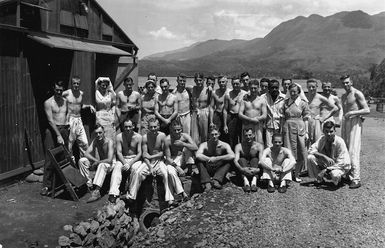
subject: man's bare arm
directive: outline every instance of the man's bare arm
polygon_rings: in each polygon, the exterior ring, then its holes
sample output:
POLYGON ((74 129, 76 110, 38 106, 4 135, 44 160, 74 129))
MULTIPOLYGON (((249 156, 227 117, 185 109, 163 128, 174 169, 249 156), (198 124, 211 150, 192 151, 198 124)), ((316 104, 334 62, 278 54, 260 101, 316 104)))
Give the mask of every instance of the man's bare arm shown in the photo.
POLYGON ((242 171, 242 167, 239 163, 238 161, 240 158, 242 147, 242 145, 241 144, 237 144, 235 147, 234 163, 235 167, 240 171, 242 171))
POLYGON ((320 118, 321 123, 323 122, 332 116, 338 111, 338 107, 332 102, 327 99, 326 97, 322 96, 320 98, 322 102, 326 105, 327 105, 328 109, 331 109, 326 116, 321 119, 320 118))
POLYGON ((158 97, 159 97, 161 96, 157 96, 155 99, 155 104, 154 113, 157 118, 162 122, 164 122, 162 123, 166 122, 166 119, 160 115, 159 110, 159 104, 158 97))
POLYGON ((131 160, 129 165, 131 165, 140 160, 142 155, 142 137, 141 135, 137 135, 136 139, 137 138, 138 139, 137 142, 138 142, 137 145, 137 153, 135 157, 131 160))
POLYGON ((108 154, 107 158, 99 161, 99 163, 107 163, 111 164, 113 159, 114 149, 113 142, 112 140, 108 140, 108 154))
POLYGON ((209 157, 205 155, 204 156, 204 152, 207 148, 207 142, 203 142, 205 143, 202 143, 199 147, 197 151, 196 156, 197 159, 202 161, 207 162, 210 160, 210 157, 209 157))
POLYGON ((172 114, 168 119, 169 123, 170 122, 177 117, 178 113, 178 102, 175 96, 174 97, 174 101, 173 108, 174 110, 172 114))
POLYGON ((231 148, 229 144, 222 142, 222 144, 226 150, 227 154, 219 156, 216 156, 217 161, 219 161, 226 160, 224 161, 234 160, 235 156, 234 153, 231 148))
POLYGON ((64 145, 64 140, 59 130, 54 122, 52 114, 52 107, 50 103, 50 99, 44 102, 44 108, 47 118, 49 124, 54 131, 57 137, 57 142, 64 145))
POLYGON ((144 135, 142 139, 142 149, 144 161, 151 172, 152 168, 149 160, 149 156, 147 142, 147 135, 144 135))
POLYGON ((198 149, 198 147, 191 137, 190 135, 182 133, 183 137, 185 138, 187 142, 182 142, 184 143, 183 146, 192 152, 197 151, 198 149))
POLYGON ((85 155, 86 158, 92 162, 96 162, 100 161, 91 154, 94 152, 94 141, 92 141, 90 145, 87 149, 84 155, 85 155))
POLYGON ((272 159, 268 156, 270 152, 270 148, 266 148, 266 150, 265 148, 262 154, 261 159, 259 162, 259 163, 263 168, 264 169, 268 170, 269 171, 273 171, 273 168, 269 165, 266 163, 265 164, 265 160, 270 159, 272 159))
POLYGON ((174 166, 175 167, 176 165, 172 159, 171 156, 171 148, 170 150, 171 143, 171 139, 166 138, 164 149, 165 156, 166 160, 167 163, 174 166))
POLYGON ((126 164, 126 162, 122 153, 122 144, 123 140, 122 137, 122 133, 121 133, 116 136, 116 140, 117 146, 116 144, 117 156, 118 159, 123 165, 126 164))

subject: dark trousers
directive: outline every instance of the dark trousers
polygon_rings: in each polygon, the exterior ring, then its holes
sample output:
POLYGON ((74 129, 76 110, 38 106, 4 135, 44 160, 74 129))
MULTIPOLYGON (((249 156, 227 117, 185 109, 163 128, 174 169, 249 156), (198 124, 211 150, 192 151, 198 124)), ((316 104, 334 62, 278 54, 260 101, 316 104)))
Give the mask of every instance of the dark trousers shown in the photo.
MULTIPOLYGON (((258 168, 259 166, 259 159, 257 158, 253 158, 250 160, 249 160, 245 158, 240 158, 238 161, 238 163, 242 166, 240 167, 247 168, 245 167, 258 168)), ((240 177, 241 180, 243 174, 239 173, 236 174, 240 177)), ((258 178, 261 174, 261 172, 258 174, 260 175, 256 175, 258 178)), ((250 180, 252 177, 247 176, 248 179, 250 180)), ((259 171, 263 171, 261 170, 259 171)))
MULTIPOLYGON (((57 136, 53 129, 50 127, 45 130, 44 147, 46 152, 45 153, 44 173, 43 180, 43 187, 46 187, 51 188, 52 182, 53 172, 54 174, 53 168, 51 164, 51 159, 48 150, 58 146, 60 145, 57 142, 57 136)), ((64 140, 66 149, 68 149, 69 125, 60 125, 58 126, 57 127, 61 135, 64 140)))
POLYGON ((238 116, 238 114, 228 113, 227 121, 228 129, 228 140, 231 148, 234 149, 235 146, 241 141, 242 129, 242 123, 238 116))
MULTIPOLYGON (((170 134, 170 129, 171 123, 167 124, 166 124, 160 120, 159 119, 160 126, 159 131, 165 133, 166 135, 166 136, 170 134)), ((167 119, 172 115, 162 115, 163 118, 167 119)))
POLYGON ((207 162, 199 161, 198 159, 197 164, 200 174, 201 184, 210 183, 211 181, 211 177, 212 175, 214 181, 215 180, 219 182, 219 183, 223 183, 224 178, 226 174, 230 168, 230 162, 226 161, 219 161, 215 163, 212 163, 208 164, 207 162))

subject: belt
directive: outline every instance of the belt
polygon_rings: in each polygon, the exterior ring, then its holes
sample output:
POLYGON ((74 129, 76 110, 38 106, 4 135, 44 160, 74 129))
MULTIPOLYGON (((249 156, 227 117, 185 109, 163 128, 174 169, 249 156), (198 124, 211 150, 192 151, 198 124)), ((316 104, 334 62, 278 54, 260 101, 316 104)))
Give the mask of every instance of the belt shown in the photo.
POLYGON ((180 114, 177 115, 180 117, 186 116, 191 113, 190 112, 190 111, 188 111, 188 112, 180 114))

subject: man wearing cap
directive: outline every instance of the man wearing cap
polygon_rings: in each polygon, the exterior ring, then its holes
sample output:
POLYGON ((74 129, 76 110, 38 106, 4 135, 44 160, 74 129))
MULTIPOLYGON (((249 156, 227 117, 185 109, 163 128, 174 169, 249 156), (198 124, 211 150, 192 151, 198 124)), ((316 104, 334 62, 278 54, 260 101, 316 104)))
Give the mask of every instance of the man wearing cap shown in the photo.
POLYGON ((349 75, 345 75, 340 78, 346 92, 342 96, 342 103, 343 111, 344 115, 342 121, 341 133, 349 151, 351 158, 352 168, 350 174, 351 183, 349 187, 352 189, 358 188, 361 186, 360 177, 360 162, 361 140, 362 126, 363 120, 362 116, 370 114, 370 110, 368 106, 364 96, 362 92, 353 87, 353 82, 349 75))

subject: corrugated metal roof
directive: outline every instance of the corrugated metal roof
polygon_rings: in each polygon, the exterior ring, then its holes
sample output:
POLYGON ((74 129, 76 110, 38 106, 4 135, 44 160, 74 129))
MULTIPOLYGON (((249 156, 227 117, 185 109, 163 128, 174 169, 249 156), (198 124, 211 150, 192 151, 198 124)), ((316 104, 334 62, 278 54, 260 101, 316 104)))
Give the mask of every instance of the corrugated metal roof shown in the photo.
POLYGON ((117 48, 110 45, 99 44, 88 42, 81 41, 68 38, 54 36, 48 35, 44 36, 36 35, 28 35, 28 37, 38 42, 51 48, 56 48, 74 50, 80 51, 93 52, 107 54, 125 56, 130 56, 130 53, 117 48))

